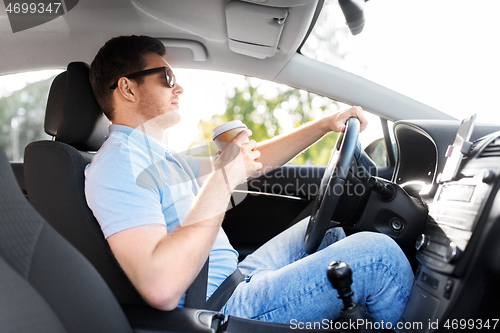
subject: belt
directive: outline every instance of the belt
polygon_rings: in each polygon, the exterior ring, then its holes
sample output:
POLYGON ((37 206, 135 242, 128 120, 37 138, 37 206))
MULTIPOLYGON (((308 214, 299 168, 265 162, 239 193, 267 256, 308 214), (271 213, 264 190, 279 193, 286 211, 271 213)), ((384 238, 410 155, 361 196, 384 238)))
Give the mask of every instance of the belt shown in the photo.
POLYGON ((223 282, 209 298, 206 303, 206 310, 218 311, 221 309, 232 295, 237 286, 244 280, 244 276, 238 268, 230 275, 223 282))

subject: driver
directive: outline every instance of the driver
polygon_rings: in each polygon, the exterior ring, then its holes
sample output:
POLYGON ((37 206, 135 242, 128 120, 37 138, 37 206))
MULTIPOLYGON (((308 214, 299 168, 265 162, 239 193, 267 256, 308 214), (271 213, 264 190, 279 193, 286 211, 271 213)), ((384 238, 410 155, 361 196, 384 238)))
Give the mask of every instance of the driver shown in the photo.
POLYGON ((342 303, 327 279, 326 268, 333 260, 344 261, 352 267, 354 299, 361 306, 372 321, 396 323, 402 314, 413 282, 412 270, 404 254, 392 239, 382 234, 362 232, 346 237, 341 228, 329 229, 317 252, 310 255, 305 254, 303 242, 308 220, 301 221, 275 237, 241 262, 221 227, 230 198, 228 191, 262 170, 268 170, 284 164, 330 131, 343 132, 347 118, 358 117, 363 131, 367 123, 360 107, 355 107, 315 120, 286 135, 279 136, 258 144, 248 138, 250 131, 245 129, 232 141, 233 145, 214 156, 215 172, 210 161, 175 155, 162 141, 165 130, 181 121, 179 98, 183 92, 165 58, 165 48, 159 40, 145 36, 123 36, 109 40, 99 51, 91 65, 90 78, 95 96, 104 113, 111 121, 108 138, 85 170, 85 190, 87 201, 120 265, 141 295, 151 306, 163 310, 172 310, 185 305, 185 293, 209 257, 207 298, 238 268, 244 277, 220 311, 225 314, 278 323, 313 322, 338 318, 342 303), (197 176, 208 174, 203 180, 197 176))

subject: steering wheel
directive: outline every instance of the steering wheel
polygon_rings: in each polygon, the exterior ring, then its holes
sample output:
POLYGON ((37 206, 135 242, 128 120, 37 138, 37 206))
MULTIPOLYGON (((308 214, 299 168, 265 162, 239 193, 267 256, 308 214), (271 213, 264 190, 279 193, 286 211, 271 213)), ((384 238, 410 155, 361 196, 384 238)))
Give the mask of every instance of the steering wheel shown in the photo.
POLYGON ((347 121, 344 133, 340 135, 335 147, 332 151, 328 164, 320 184, 319 193, 315 201, 305 236, 304 241, 304 248, 306 253, 311 254, 317 250, 324 236, 330 225, 331 218, 337 209, 338 203, 340 198, 344 192, 344 186, 355 151, 360 128, 360 121, 356 118, 352 117, 347 121))

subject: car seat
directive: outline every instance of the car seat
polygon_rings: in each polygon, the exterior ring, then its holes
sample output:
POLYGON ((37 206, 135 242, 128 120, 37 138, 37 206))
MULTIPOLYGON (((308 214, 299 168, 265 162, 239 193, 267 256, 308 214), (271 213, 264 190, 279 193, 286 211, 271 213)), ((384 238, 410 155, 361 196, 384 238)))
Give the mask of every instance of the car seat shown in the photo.
MULTIPOLYGON (((93 94, 89 79, 89 66, 81 61, 68 64, 67 70, 56 77, 51 85, 47 105, 44 125, 46 133, 53 136, 53 141, 47 140, 31 142, 25 149, 24 168, 27 193, 30 202, 43 217, 67 240, 91 262, 110 287, 120 304, 146 304, 143 300, 116 261, 95 217, 86 202, 84 190, 84 169, 105 140, 110 122, 102 112, 93 94)), ((203 272, 189 290, 186 299, 186 307, 202 307, 205 301, 206 285, 207 264, 203 272)))

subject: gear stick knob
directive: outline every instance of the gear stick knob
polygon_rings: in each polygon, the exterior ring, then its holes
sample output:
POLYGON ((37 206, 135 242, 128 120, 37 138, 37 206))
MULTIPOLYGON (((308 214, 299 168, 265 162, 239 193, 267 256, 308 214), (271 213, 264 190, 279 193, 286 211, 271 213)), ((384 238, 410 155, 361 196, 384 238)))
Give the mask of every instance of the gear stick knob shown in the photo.
MULTIPOLYGON (((342 321, 350 323, 366 323, 366 317, 364 312, 361 307, 356 304, 352 299, 354 293, 351 288, 352 281, 352 269, 344 262, 338 261, 334 261, 327 267, 327 277, 333 288, 337 290, 339 299, 340 297, 343 302, 340 313, 342 321)), ((347 331, 368 333, 373 331, 371 329, 362 325, 356 329, 347 331)))
POLYGON ((329 281, 332 285, 334 289, 336 289, 338 293, 338 297, 342 299, 344 304, 345 309, 351 308, 353 306, 353 302, 351 296, 353 295, 353 291, 351 290, 352 278, 352 273, 351 268, 344 262, 338 261, 334 261, 327 267, 327 277, 329 281))

